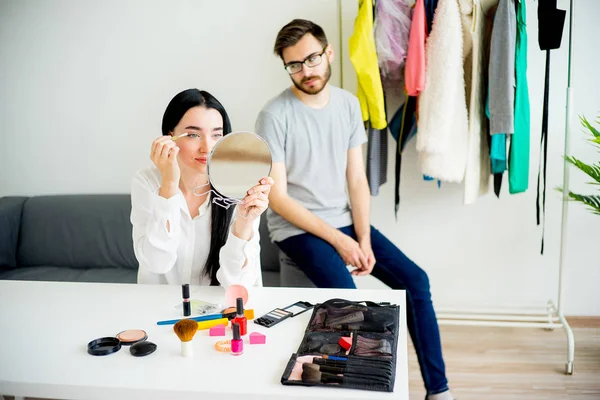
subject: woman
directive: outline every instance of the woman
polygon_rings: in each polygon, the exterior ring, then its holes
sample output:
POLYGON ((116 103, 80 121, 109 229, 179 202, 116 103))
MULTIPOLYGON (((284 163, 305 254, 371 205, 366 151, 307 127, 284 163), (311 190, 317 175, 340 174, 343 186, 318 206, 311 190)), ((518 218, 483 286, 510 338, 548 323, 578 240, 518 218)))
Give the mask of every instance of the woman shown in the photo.
POLYGON ((132 205, 131 220, 133 227, 134 252, 139 263, 138 283, 171 284, 221 285, 227 287, 233 284, 248 286, 262 286, 259 251, 259 216, 268 208, 268 197, 273 180, 269 177, 262 178, 259 184, 250 189, 242 204, 226 209, 211 201, 210 187, 207 172, 207 158, 216 142, 231 131, 231 125, 225 109, 217 99, 207 92, 189 88, 175 96, 169 104, 163 116, 162 127, 163 136, 153 140, 150 157, 154 165, 135 172, 132 184, 132 205))

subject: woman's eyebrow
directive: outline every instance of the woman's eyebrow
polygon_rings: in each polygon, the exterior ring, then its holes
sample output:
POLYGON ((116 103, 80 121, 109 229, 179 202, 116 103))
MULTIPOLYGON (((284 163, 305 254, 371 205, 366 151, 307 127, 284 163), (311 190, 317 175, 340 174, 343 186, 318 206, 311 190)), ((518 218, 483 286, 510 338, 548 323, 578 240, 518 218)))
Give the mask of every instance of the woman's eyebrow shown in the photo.
MULTIPOLYGON (((199 127, 193 126, 188 126, 184 129, 189 130, 187 129, 192 130, 203 131, 203 129, 199 127)), ((216 131, 223 131, 223 127, 215 127, 214 129, 213 127, 213 132, 216 131)))

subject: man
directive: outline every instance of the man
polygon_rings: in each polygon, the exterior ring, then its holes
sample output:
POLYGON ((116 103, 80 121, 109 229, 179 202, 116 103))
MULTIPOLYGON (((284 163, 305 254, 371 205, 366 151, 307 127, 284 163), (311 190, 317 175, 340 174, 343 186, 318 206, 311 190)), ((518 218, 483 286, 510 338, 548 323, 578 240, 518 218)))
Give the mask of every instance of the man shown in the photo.
POLYGON ((371 274, 392 288, 406 290, 408 327, 416 350, 429 400, 452 399, 448 388, 437 323, 431 300, 428 275, 369 223, 370 194, 364 166, 361 146, 367 141, 358 100, 353 94, 328 84, 334 53, 321 27, 307 20, 294 20, 281 29, 275 42, 274 51, 281 59, 294 84, 271 100, 259 114, 255 129, 270 145, 273 158, 272 176, 275 182, 269 197, 268 224, 271 238, 306 274, 318 287, 335 288, 356 288, 352 276, 371 274), (350 273, 345 265, 351 265, 355 268, 350 273), (349 208, 346 183, 350 202, 349 208))

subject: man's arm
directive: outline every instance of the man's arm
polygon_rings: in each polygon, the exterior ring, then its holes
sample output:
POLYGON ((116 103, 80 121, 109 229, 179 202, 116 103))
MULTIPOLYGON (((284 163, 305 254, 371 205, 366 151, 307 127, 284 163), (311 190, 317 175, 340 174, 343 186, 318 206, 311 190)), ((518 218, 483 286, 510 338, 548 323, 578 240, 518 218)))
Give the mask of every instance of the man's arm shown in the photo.
POLYGON ((339 231, 328 224, 296 201, 287 194, 287 174, 285 164, 281 162, 276 162, 272 164, 271 176, 275 183, 272 188, 269 197, 269 204, 270 208, 293 225, 322 239, 335 246, 336 238, 339 231))
POLYGON ((364 166, 362 151, 362 146, 358 146, 348 150, 348 162, 346 172, 346 176, 355 231, 359 242, 364 241, 370 242, 370 192, 364 166))
POLYGON ((346 176, 355 231, 360 248, 364 254, 366 261, 356 270, 351 273, 354 275, 366 275, 371 272, 376 261, 371 247, 370 230, 370 191, 364 165, 362 151, 362 146, 357 146, 348 150, 348 162, 346 170, 346 176))
POLYGON ((330 225, 311 212, 288 195, 287 190, 287 175, 285 164, 281 162, 276 162, 272 164, 271 176, 275 182, 271 189, 269 197, 269 205, 273 211, 295 226, 320 238, 326 241, 333 246, 347 264, 357 266, 366 265, 367 259, 360 248, 359 244, 351 238, 330 225))

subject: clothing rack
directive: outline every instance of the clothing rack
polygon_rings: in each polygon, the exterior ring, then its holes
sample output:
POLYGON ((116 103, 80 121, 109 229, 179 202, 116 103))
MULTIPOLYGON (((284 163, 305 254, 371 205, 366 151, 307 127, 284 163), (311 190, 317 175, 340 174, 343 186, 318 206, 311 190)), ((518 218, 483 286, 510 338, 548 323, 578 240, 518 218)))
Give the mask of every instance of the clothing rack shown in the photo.
MULTIPOLYGON (((566 240, 566 230, 568 213, 570 166, 563 156, 563 180, 559 262, 558 283, 558 296, 556 305, 552 299, 548 301, 545 308, 530 310, 523 309, 519 310, 464 310, 440 309, 438 315, 438 324, 451 325, 501 327, 532 328, 542 328, 548 330, 562 327, 565 331, 567 338, 567 361, 565 367, 565 374, 572 375, 574 371, 574 356, 575 344, 573 332, 564 315, 563 306, 565 296, 563 283, 565 268, 566 240)), ((566 111, 564 145, 564 156, 570 154, 570 137, 574 119, 573 112, 572 63, 573 58, 572 35, 574 16, 574 0, 570 0, 569 19, 568 52, 568 72, 566 94, 566 111)))
MULTIPOLYGON (((556 303, 550 299, 544 307, 505 309, 464 309, 442 308, 436 309, 439 325, 448 325, 494 327, 535 328, 542 328, 550 331, 561 327, 565 330, 567 338, 567 361, 565 367, 565 374, 572 375, 574 370, 574 353, 575 345, 573 332, 564 315, 563 306, 565 297, 563 281, 565 273, 566 233, 569 194, 569 166, 565 156, 563 168, 564 172, 563 180, 559 267, 558 278, 558 297, 556 303)), ((572 70, 571 66, 573 58, 572 37, 572 32, 574 17, 574 0, 570 0, 568 51, 568 80, 566 94, 566 114, 564 144, 564 156, 570 154, 570 136, 573 123, 573 109, 572 70)), ((341 9, 341 0, 338 0, 340 16, 340 38, 342 38, 341 9)))

